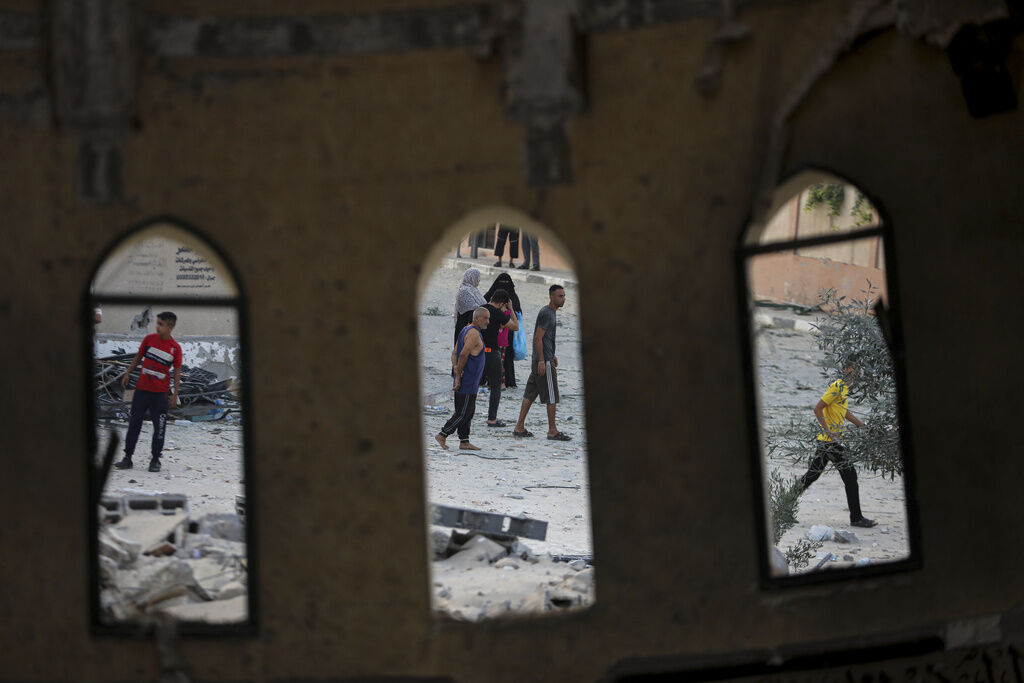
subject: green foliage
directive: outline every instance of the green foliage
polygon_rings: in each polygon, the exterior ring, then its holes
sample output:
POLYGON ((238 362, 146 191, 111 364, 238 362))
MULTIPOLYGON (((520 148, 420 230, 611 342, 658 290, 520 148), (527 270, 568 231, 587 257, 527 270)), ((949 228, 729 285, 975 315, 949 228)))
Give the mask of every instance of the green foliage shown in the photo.
MULTIPOLYGON (((800 480, 795 478, 787 483, 777 469, 773 469, 769 476, 769 486, 770 516, 773 544, 777 546, 785 531, 797 524, 797 515, 799 504, 799 497, 803 490, 800 480)), ((795 545, 787 547, 784 554, 791 569, 798 569, 807 566, 810 560, 822 545, 820 541, 814 542, 807 539, 799 539, 795 545)))
POLYGON ((806 567, 817 552, 822 546, 824 542, 818 541, 811 541, 808 539, 799 539, 796 544, 788 547, 784 554, 791 570, 806 567))
POLYGON ((773 544, 778 544, 783 534, 797 522, 798 500, 802 490, 801 483, 796 479, 786 483, 777 469, 773 469, 769 476, 769 489, 770 513, 773 544))
POLYGON ((857 190, 855 202, 851 208, 850 215, 855 218, 855 226, 861 226, 871 224, 875 219, 875 215, 873 207, 864 194, 857 190))
MULTIPOLYGON (((821 205, 827 206, 830 222, 839 216, 845 199, 845 186, 840 183, 815 184, 809 188, 804 207, 804 211, 810 211, 821 205)), ((858 227, 870 224, 875 220, 874 209, 867 197, 858 190, 850 213, 854 220, 854 225, 858 227)))
MULTIPOLYGON (((892 478, 903 473, 903 461, 901 455, 894 366, 890 352, 873 311, 877 290, 869 281, 862 298, 851 300, 839 296, 835 290, 827 290, 821 294, 821 307, 829 314, 817 322, 819 347, 824 353, 822 392, 833 379, 843 378, 849 388, 850 410, 856 414, 864 426, 859 428, 847 423, 841 443, 846 449, 846 457, 857 465, 877 474, 892 478), (843 369, 855 360, 855 370, 848 376, 844 376, 843 369)), ((806 462, 813 451, 820 428, 809 407, 807 420, 771 429, 766 435, 766 444, 769 456, 781 452, 796 461, 806 462)))
POLYGON ((843 185, 838 183, 828 183, 824 184, 817 184, 808 188, 808 194, 804 209, 806 211, 810 211, 822 204, 827 205, 828 209, 828 215, 831 219, 839 216, 841 208, 845 198, 845 189, 843 185))

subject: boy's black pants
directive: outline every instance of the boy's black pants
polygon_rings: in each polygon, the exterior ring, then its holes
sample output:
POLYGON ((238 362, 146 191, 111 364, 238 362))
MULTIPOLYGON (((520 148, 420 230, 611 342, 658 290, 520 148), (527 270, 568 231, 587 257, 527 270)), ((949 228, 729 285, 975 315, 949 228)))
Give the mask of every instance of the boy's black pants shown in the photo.
POLYGON ((165 437, 166 415, 168 407, 167 393, 135 390, 132 402, 127 433, 125 441, 125 457, 130 460, 133 456, 144 418, 148 412, 153 424, 153 432, 151 452, 153 457, 158 458, 162 452, 165 437))
POLYGON ((829 461, 834 462, 844 483, 851 523, 862 518, 859 496, 859 488, 856 471, 853 464, 844 457, 845 448, 836 442, 828 441, 818 441, 815 452, 810 458, 808 471, 802 476, 803 486, 805 490, 815 481, 819 478, 829 461))

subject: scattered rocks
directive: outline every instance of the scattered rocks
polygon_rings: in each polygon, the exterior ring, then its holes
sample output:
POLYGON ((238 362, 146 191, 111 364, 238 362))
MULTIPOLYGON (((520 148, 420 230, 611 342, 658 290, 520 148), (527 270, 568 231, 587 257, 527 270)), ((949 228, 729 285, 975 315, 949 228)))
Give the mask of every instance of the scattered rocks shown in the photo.
POLYGON ((571 562, 557 562, 548 553, 538 556, 520 541, 514 540, 506 544, 479 535, 470 537, 452 556, 434 562, 434 608, 456 619, 472 621, 508 614, 527 614, 585 607, 594 601, 594 570, 584 559, 576 559, 571 562))
POLYGON ((847 544, 860 542, 858 538, 852 531, 838 530, 834 530, 834 540, 838 543, 847 543, 847 544))
POLYGON ((154 612, 167 612, 182 620, 216 623, 230 623, 244 620, 247 614, 246 557, 245 543, 232 539, 244 537, 244 524, 234 515, 209 515, 193 523, 181 508, 169 515, 156 511, 133 512, 124 516, 117 524, 102 524, 99 534, 100 558, 101 609, 105 621, 136 620, 154 612), (189 533, 188 529, 201 529, 208 533, 189 533))

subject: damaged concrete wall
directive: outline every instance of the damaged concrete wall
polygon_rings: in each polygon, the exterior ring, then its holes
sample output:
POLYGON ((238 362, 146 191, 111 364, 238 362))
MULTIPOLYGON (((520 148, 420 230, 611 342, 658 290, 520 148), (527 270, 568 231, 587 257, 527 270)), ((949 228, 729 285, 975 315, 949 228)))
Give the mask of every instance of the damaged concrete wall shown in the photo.
MULTIPOLYGON (((377 675, 448 676, 459 681, 596 680, 615 665, 642 672, 665 660, 683 669, 778 661, 796 654, 848 649, 937 636, 955 648, 995 641, 972 660, 956 650, 878 666, 878 678, 984 671, 983 654, 1001 671, 1019 672, 1008 646, 1024 641, 1020 611, 1024 510, 1017 501, 1024 468, 1004 425, 1016 424, 1016 402, 1005 397, 1023 373, 1010 356, 1024 328, 1021 309, 1007 294, 1022 288, 1019 196, 1024 116, 1018 109, 974 120, 945 52, 888 29, 841 58, 794 109, 777 161, 783 176, 812 165, 841 173, 880 201, 893 223, 896 261, 887 265, 901 316, 914 454, 922 568, 868 579, 777 591, 760 589, 749 435, 742 420, 747 392, 734 253, 764 175, 774 116, 852 2, 754 2, 739 14, 750 36, 727 47, 719 89, 709 98, 692 87, 719 22, 717 7, 685 21, 645 22, 641 4, 587 36, 588 109, 565 124, 573 181, 549 187, 543 203, 527 181, 523 127, 504 111, 501 59, 480 57, 465 44, 406 51, 268 56, 142 54, 137 93, 138 126, 119 138, 124 180, 117 202, 82 202, 76 134, 39 121, 33 110, 45 50, 8 49, 0 68, 19 77, 0 96, 5 248, 0 263, 0 349, 11 362, 4 383, 38 390, 35 402, 3 393, 7 471, 1 479, 0 678, 15 680, 120 680, 156 678, 160 671, 153 641, 92 638, 87 621, 85 367, 68 342, 83 334, 82 295, 104 249, 132 225, 169 213, 181 216, 227 249, 249 303, 253 439, 260 574, 259 633, 251 638, 185 640, 178 649, 195 677, 205 680, 333 679, 377 675), (569 249, 579 275, 597 590, 594 608, 565 618, 472 624, 433 621, 429 608, 425 507, 414 318, 422 259, 451 223, 478 207, 498 203, 534 212, 569 249), (957 281, 941 300, 933 295, 936 273, 957 281), (999 628, 948 629, 981 616, 999 628)), ((204 17, 206 3, 150 3, 150 12, 204 17)), ((226 0, 216 10, 225 16, 280 9, 226 0)), ((335 3, 298 2, 290 13, 340 12, 335 3)), ((840 668, 807 674, 829 680, 865 672, 840 668)), ((42 11, 35 3, 3 2, 15 15, 42 11)), ((1021 64, 1022 38, 1015 35, 1009 64, 1021 64)), ((344 11, 371 12, 366 3, 350 2, 344 11)), ((422 1, 421 10, 458 4, 422 1)))

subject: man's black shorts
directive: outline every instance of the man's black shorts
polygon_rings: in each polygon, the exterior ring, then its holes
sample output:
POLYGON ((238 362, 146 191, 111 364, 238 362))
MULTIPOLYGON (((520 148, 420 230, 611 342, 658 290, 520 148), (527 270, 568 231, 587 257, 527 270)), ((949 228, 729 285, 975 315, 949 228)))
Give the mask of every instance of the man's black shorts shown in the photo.
POLYGON ((524 399, 532 401, 539 397, 541 403, 546 404, 551 403, 556 405, 559 401, 559 394, 556 369, 552 362, 546 360, 545 365, 546 371, 544 375, 538 375, 537 370, 537 363, 532 364, 531 373, 527 381, 524 393, 524 399))

